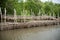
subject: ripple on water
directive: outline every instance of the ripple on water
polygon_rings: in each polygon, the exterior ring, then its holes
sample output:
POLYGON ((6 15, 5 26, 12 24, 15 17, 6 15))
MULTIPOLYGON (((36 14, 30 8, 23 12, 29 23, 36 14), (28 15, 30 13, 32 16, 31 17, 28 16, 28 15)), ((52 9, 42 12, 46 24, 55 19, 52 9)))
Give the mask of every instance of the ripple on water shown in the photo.
POLYGON ((10 30, 4 31, 0 31, 0 39, 3 40, 59 40, 60 38, 59 39, 60 35, 60 27, 58 26, 46 26, 44 27, 38 27, 32 28, 22 29, 10 30))

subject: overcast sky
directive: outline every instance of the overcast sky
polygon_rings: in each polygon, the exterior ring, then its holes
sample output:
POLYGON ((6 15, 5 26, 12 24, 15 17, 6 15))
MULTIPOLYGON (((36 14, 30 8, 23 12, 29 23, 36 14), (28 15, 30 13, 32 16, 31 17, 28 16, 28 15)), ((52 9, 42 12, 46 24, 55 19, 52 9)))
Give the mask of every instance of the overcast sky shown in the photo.
MULTIPOLYGON (((59 3, 60 4, 60 0, 52 0, 52 2, 54 2, 54 3, 59 3)), ((48 1, 48 0, 41 0, 42 2, 48 1)), ((49 0, 50 1, 50 0, 49 0)))
MULTIPOLYGON (((52 0, 53 1, 51 2, 58 3, 60 4, 60 0, 52 0)), ((43 2, 48 1, 48 0, 40 0, 43 2)), ((18 0, 18 2, 21 2, 21 0, 18 0)), ((25 2, 26 0, 23 1, 25 2)), ((50 2, 51 0, 49 0, 50 2)))

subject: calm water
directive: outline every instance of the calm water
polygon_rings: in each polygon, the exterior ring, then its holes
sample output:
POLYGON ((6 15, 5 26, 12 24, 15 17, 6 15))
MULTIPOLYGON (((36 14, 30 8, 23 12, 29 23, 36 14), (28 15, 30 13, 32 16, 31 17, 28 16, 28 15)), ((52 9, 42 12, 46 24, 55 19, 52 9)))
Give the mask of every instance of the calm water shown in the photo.
POLYGON ((22 29, 10 30, 4 31, 0 31, 0 40, 60 40, 60 25, 56 26, 48 26, 40 27, 28 28, 22 29))

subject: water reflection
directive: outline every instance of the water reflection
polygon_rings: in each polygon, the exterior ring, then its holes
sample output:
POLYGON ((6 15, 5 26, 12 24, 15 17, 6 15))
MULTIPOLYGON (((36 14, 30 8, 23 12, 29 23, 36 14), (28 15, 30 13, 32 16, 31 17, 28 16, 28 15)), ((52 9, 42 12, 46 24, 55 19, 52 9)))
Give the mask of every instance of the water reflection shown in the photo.
POLYGON ((0 39, 3 40, 60 40, 59 38, 60 36, 60 27, 58 26, 51 26, 47 27, 48 26, 44 27, 37 27, 33 28, 21 29, 11 30, 7 31, 9 30, 5 31, 0 31, 0 39))

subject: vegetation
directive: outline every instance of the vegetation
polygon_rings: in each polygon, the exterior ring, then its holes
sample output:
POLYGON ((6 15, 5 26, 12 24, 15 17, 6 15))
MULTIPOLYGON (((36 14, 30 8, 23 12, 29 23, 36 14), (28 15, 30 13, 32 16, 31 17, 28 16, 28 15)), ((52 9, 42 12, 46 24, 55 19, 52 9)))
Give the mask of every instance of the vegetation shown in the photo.
POLYGON ((17 13, 17 15, 24 15, 28 16, 32 15, 36 16, 41 15, 43 14, 44 16, 44 14, 49 15, 50 15, 50 14, 55 16, 56 18, 58 15, 58 13, 60 17, 60 10, 59 12, 60 8, 60 4, 53 3, 52 1, 50 2, 46 2, 44 3, 38 0, 28 0, 25 2, 22 1, 24 0, 17 1, 19 0, 0 0, 0 7, 2 8, 2 12, 4 15, 4 8, 7 8, 7 14, 13 14, 14 12, 14 7, 16 9, 17 13), (40 11, 40 14, 39 13, 40 11))

